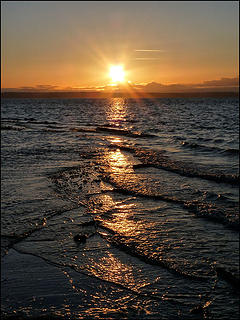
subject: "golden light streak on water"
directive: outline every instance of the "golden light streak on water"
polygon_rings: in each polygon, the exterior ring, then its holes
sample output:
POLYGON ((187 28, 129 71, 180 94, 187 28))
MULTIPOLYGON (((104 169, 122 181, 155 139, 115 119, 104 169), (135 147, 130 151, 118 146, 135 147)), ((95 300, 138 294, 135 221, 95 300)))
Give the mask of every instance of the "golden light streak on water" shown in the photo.
POLYGON ((109 106, 107 110, 107 119, 111 125, 118 126, 119 126, 119 122, 124 121, 126 120, 127 112, 127 108, 125 104, 125 99, 123 98, 111 98, 110 101, 109 106))

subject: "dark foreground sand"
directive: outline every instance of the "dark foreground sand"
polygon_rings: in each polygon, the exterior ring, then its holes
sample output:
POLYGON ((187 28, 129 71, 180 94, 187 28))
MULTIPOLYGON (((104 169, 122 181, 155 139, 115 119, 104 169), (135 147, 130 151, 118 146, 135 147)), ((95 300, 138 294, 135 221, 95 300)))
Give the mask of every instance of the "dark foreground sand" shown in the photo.
MULTIPOLYGON (((111 286, 107 284, 103 285, 101 281, 67 268, 60 269, 57 267, 46 262, 42 259, 32 255, 19 253, 11 248, 9 252, 2 260, 1 289, 1 298, 4 303, 4 308, 2 308, 2 315, 1 319, 15 320, 26 319, 68 319, 68 315, 75 315, 85 319, 93 319, 92 316, 88 317, 88 310, 94 306, 93 297, 98 296, 103 292, 109 296, 106 300, 106 304, 102 306, 110 316, 109 312, 112 307, 108 303, 111 292, 111 286), (18 309, 18 313, 14 312, 18 309), (81 287, 85 290, 80 289, 81 287)), ((113 319, 119 316, 112 314, 113 319)))

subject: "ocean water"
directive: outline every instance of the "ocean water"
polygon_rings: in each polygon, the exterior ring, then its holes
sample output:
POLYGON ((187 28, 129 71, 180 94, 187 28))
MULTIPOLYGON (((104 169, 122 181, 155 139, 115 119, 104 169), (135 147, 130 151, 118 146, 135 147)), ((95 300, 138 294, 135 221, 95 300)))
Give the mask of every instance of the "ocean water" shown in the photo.
POLYGON ((239 113, 238 100, 233 98, 219 99, 210 98, 168 99, 136 99, 113 98, 106 99, 6 99, 2 101, 1 137, 2 159, 1 184, 2 188, 1 233, 2 264, 1 283, 2 314, 6 316, 19 314, 30 317, 49 314, 53 317, 70 319, 239 319, 239 217, 238 213, 239 193, 238 183, 239 179, 239 113))

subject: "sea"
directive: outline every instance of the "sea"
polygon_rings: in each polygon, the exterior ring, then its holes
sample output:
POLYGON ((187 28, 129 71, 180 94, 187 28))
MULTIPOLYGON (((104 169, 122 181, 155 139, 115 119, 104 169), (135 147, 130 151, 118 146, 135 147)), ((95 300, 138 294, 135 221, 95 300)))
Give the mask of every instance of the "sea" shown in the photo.
POLYGON ((26 319, 49 317, 46 319, 194 319, 239 320, 239 98, 173 98, 143 99, 120 98, 98 99, 27 99, 2 99, 1 116, 1 270, 1 299, 3 319, 26 319))

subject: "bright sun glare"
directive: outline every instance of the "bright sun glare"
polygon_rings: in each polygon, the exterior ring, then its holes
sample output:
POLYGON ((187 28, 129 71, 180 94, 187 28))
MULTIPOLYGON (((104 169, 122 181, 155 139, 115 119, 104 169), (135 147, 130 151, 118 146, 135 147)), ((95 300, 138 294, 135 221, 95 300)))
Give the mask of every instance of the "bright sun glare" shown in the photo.
POLYGON ((125 73, 122 66, 118 65, 119 66, 111 66, 110 68, 110 72, 109 74, 112 80, 112 82, 123 82, 124 80, 125 73))

